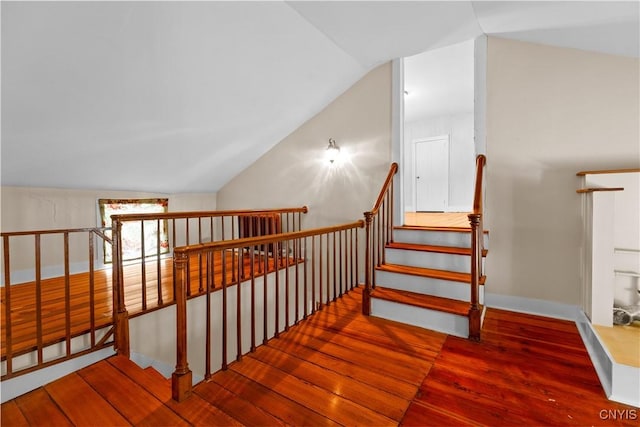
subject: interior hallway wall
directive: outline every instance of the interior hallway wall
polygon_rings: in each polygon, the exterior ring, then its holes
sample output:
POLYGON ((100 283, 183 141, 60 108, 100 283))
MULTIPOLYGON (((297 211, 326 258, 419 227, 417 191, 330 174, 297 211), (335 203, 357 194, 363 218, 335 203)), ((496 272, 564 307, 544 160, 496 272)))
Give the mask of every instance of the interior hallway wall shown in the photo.
POLYGON ((319 113, 291 134, 217 192, 218 209, 291 207, 307 205, 310 213, 303 217, 303 228, 311 228, 332 225, 363 219, 363 212, 372 208, 390 166, 391 149, 391 63, 386 63, 373 70, 319 113), (324 158, 329 138, 334 138, 346 159, 341 163, 332 165, 324 158))
POLYGON ((488 37, 487 118, 487 171, 486 228, 490 230, 489 255, 487 259, 487 292, 579 305, 581 288, 581 196, 575 193, 580 183, 575 173, 582 170, 636 168, 640 167, 640 63, 638 59, 488 37))

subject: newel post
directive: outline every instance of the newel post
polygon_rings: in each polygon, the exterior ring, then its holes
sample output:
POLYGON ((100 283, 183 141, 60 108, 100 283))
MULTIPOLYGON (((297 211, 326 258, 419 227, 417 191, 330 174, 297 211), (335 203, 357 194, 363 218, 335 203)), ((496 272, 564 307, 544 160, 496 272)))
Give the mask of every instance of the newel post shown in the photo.
POLYGON ((187 323, 186 308, 187 297, 186 299, 187 268, 188 256, 183 252, 174 252, 174 267, 176 271, 176 279, 175 284, 176 292, 175 296, 176 306, 176 324, 177 328, 176 341, 176 349, 177 353, 175 370, 172 375, 172 398, 180 403, 191 395, 192 387, 192 373, 188 367, 187 356, 187 323))
POLYGON ((482 244, 481 246, 482 233, 480 225, 481 224, 482 214, 474 213, 468 215, 471 228, 471 286, 470 305, 468 314, 469 322, 469 339, 473 341, 480 341, 481 318, 481 314, 479 306, 479 293, 480 277, 481 273, 480 268, 482 260, 482 244))
POLYGON ((121 237, 122 223, 119 219, 112 217, 112 268, 113 310, 115 345, 117 354, 129 358, 130 355, 128 312, 125 305, 124 290, 124 283, 122 265, 122 244, 121 237))
POLYGON ((371 227, 373 219, 373 212, 365 212, 365 284, 362 299, 362 311, 363 315, 370 315, 371 309, 372 272, 372 264, 371 253, 372 249, 371 244, 371 227))

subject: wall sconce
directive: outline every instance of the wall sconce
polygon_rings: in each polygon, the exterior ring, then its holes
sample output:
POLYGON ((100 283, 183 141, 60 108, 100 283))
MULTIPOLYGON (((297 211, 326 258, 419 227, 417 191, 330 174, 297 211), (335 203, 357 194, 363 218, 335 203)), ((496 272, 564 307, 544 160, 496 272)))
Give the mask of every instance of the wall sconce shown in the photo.
POLYGON ((329 144, 327 148, 327 152, 326 154, 328 159, 330 163, 334 163, 334 162, 338 157, 340 152, 340 148, 337 146, 335 140, 331 138, 329 138, 329 144))

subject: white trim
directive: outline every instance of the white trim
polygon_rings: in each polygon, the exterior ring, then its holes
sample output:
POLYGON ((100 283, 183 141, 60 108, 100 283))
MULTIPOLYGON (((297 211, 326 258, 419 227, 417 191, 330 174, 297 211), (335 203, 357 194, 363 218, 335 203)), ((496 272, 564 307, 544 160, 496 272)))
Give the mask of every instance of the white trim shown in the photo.
POLYGON ((475 39, 474 46, 474 143, 476 154, 486 154, 486 111, 487 89, 487 54, 488 40, 486 35, 481 35, 475 39))
POLYGON ((391 155, 391 161, 397 163, 399 167, 394 182, 395 189, 394 192, 394 225, 399 226, 404 224, 404 180, 403 171, 404 137, 404 60, 400 58, 392 60, 392 132, 391 155))
POLYGON ((576 323, 580 334, 602 386, 608 399, 636 407, 640 407, 640 368, 624 365, 617 363, 611 354, 603 344, 600 337, 583 311, 579 311, 578 317, 576 323))
POLYGON ((578 306, 551 301, 499 294, 485 293, 485 303, 488 307, 523 313, 536 315, 558 319, 575 321, 580 311, 578 306))

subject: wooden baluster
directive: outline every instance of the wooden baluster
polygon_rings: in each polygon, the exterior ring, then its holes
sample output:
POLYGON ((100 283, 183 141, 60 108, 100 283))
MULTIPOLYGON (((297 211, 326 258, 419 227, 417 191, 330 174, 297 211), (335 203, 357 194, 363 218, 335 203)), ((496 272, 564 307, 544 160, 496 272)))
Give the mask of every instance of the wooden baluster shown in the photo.
MULTIPOLYGON (((293 252, 292 256, 294 261, 295 281, 295 319, 294 324, 298 324, 299 320, 300 291, 299 288, 299 247, 300 243, 299 239, 293 240, 293 252)), ((292 217, 295 219, 295 216, 292 217)))
POLYGON ((311 259, 311 265, 312 269, 311 276, 312 281, 311 286, 312 305, 311 310, 312 314, 316 312, 316 270, 315 266, 316 254, 316 249, 315 236, 311 236, 311 248, 312 252, 311 259))
POLYGON ((279 286, 280 288, 279 281, 279 259, 278 261, 280 251, 275 249, 276 245, 275 241, 273 245, 274 249, 274 259, 275 281, 275 308, 274 306, 275 314, 275 330, 274 337, 279 337, 279 286))
MULTIPOLYGON (((326 283, 326 303, 327 307, 330 303, 331 297, 331 285, 330 280, 331 282, 330 267, 331 262, 330 253, 330 246, 329 242, 330 238, 330 233, 326 233, 326 274, 327 278, 326 283)), ((335 255, 335 250, 334 253, 335 255)))
POLYGON ((41 261, 40 234, 35 234, 35 257, 36 279, 36 338, 38 353, 38 365, 41 365, 43 360, 42 351, 42 278, 41 261))
POLYGON ((5 299, 4 303, 5 307, 5 349, 6 359, 5 364, 7 377, 11 377, 13 374, 13 352, 12 327, 11 304, 11 286, 10 259, 10 251, 9 236, 3 236, 3 247, 4 267, 5 283, 4 287, 5 293, 5 299))
POLYGON ((65 314, 65 348, 67 357, 71 356, 71 300, 70 277, 69 254, 69 232, 63 232, 64 252, 64 270, 65 314))
POLYGON ((94 264, 95 260, 94 249, 94 232, 92 231, 88 233, 89 240, 88 244, 89 262, 89 306, 90 338, 91 348, 95 347, 96 338, 95 333, 95 273, 94 275, 95 268, 94 264))
POLYGON ((289 326, 290 300, 290 279, 289 274, 290 266, 289 243, 289 239, 282 243, 284 244, 285 255, 287 259, 285 263, 286 268, 285 269, 285 326, 284 330, 287 331, 289 330, 289 326))
POLYGON ((206 300, 205 323, 205 379, 211 379, 211 292, 213 288, 214 264, 214 255, 212 251, 208 251, 206 254, 206 300))
MULTIPOLYGON (((202 266, 202 253, 198 253, 198 258, 199 282, 198 290, 199 295, 200 294, 204 292, 203 279, 203 270, 204 270, 202 266)), ((202 245, 202 218, 198 216, 198 243, 202 245)))
POLYGON ((371 255, 372 251, 371 244, 371 233, 373 217, 372 212, 365 212, 365 285, 362 296, 362 311, 363 315, 370 315, 371 305, 370 297, 372 286, 372 262, 371 255))
POLYGON ((255 246, 250 246, 249 249, 250 266, 251 284, 251 344, 250 351, 255 353, 256 347, 256 331, 255 327, 256 323, 256 315, 255 286, 255 246))
POLYGON ((156 265, 157 287, 157 302, 158 306, 162 306, 163 304, 162 286, 161 259, 161 222, 159 218, 156 225, 157 227, 157 238, 156 265))
POLYGON ((262 247, 262 251, 264 259, 263 278, 263 344, 266 344, 268 341, 268 285, 267 281, 268 275, 268 260, 266 251, 267 249, 267 245, 263 243, 262 247))
POLYGON ((304 245, 301 251, 304 255, 303 266, 303 284, 304 288, 303 297, 303 308, 304 306, 303 315, 303 319, 306 319, 308 315, 308 287, 307 254, 308 254, 307 249, 307 244, 308 238, 303 238, 304 245))
POLYGON ((177 329, 176 334, 176 341, 177 345, 176 352, 176 365, 175 370, 172 375, 172 398, 180 403, 191 395, 192 387, 192 373, 188 366, 187 353, 187 297, 186 293, 188 256, 182 252, 174 252, 174 263, 177 278, 176 283, 176 325, 177 329))
POLYGON ((142 309, 144 312, 147 308, 147 297, 146 274, 145 249, 145 240, 144 221, 140 221, 141 239, 141 259, 140 257, 141 263, 141 285, 142 305, 142 309))
MULTIPOLYGON (((236 330, 237 352, 236 361, 240 361, 242 357, 242 294, 241 292, 242 284, 240 280, 241 274, 241 269, 243 269, 243 264, 239 259, 237 264, 238 272, 237 276, 238 278, 236 286, 236 330)), ((237 249, 242 253, 242 247, 237 249)), ((232 251, 236 251, 236 249, 232 249, 232 251)))
POLYGON ((389 226, 389 233, 388 242, 391 243, 393 242, 393 229, 394 223, 393 221, 394 217, 393 213, 394 209, 393 210, 394 196, 394 189, 393 180, 391 181, 390 192, 390 197, 389 212, 390 210, 389 219, 390 217, 389 226))
MULTIPOLYGON (((172 251, 172 253, 175 248, 177 243, 176 242, 176 231, 175 218, 173 218, 172 221, 172 244, 171 242, 172 251)), ((172 271, 173 281, 172 291, 173 289, 173 301, 177 300, 176 299, 176 269, 174 264, 172 271)))
MULTIPOLYGON (((186 279, 187 281, 186 292, 188 297, 191 296, 191 262, 190 257, 187 261, 186 268, 187 275, 186 279)), ((190 244, 190 235, 189 218, 185 218, 186 247, 190 244)))
MULTIPOLYGON (((342 243, 343 237, 343 232, 339 230, 338 235, 338 239, 339 257, 338 255, 339 263, 339 275, 338 273, 339 281, 339 289, 340 295, 341 299, 343 295, 345 291, 344 292, 343 285, 344 285, 343 278, 343 247, 342 243)), ((334 233, 334 237, 335 239, 335 235, 334 233)))
MULTIPOLYGON (((236 257, 236 249, 232 249, 231 251, 232 259, 232 263, 231 267, 232 271, 232 276, 231 281, 232 283, 236 282, 236 271, 235 267, 236 257)), ((238 230, 239 228, 239 216, 234 217, 236 218, 232 217, 231 222, 232 232, 231 230, 232 239, 236 239, 235 224, 237 219, 238 223, 238 230)))
POLYGON ((227 317, 227 282, 226 255, 227 249, 223 249, 221 254, 222 270, 222 370, 226 370, 228 368, 227 359, 227 336, 228 332, 227 317))
POLYGON ((323 269, 323 260, 322 239, 323 235, 319 235, 319 262, 318 266, 319 270, 319 293, 318 310, 321 310, 324 302, 323 299, 323 279, 322 275, 323 269))

